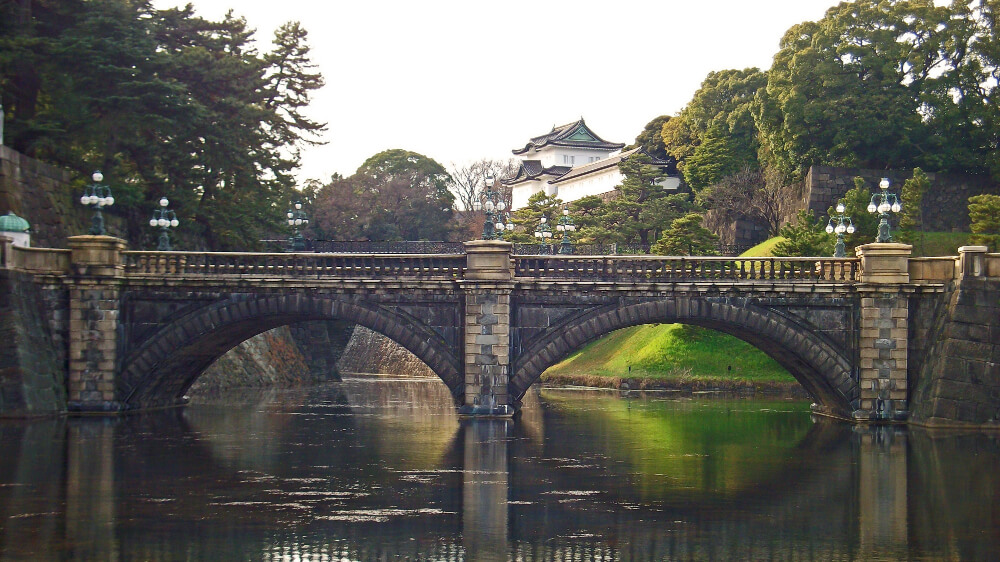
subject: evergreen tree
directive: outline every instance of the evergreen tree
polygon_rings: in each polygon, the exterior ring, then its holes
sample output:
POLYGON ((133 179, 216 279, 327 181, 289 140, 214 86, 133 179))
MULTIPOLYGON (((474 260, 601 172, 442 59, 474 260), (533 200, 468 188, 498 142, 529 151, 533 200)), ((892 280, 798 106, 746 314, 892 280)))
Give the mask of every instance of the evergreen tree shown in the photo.
POLYGON ((545 217, 553 231, 553 241, 556 236, 555 225, 561 215, 564 204, 558 197, 546 195, 543 191, 530 196, 527 205, 511 213, 511 221, 516 227, 513 232, 509 231, 504 234, 504 239, 510 242, 528 244, 538 242, 534 235, 542 217, 545 217))
POLYGON ((673 221, 670 226, 651 249, 651 253, 659 255, 678 256, 695 256, 714 255, 716 251, 715 246, 719 238, 701 225, 704 216, 696 213, 690 213, 673 221))
POLYGON ((986 245, 993 252, 1000 250, 1000 195, 983 194, 975 196, 969 198, 969 206, 970 228, 973 234, 970 238, 971 243, 986 245))
POLYGON ((785 225, 780 230, 779 235, 784 239, 774 247, 773 254, 779 257, 815 257, 832 255, 835 241, 830 235, 825 232, 825 224, 815 218, 814 213, 810 210, 802 210, 797 213, 796 220, 785 225))
POLYGON ((898 241, 915 245, 915 254, 923 256, 925 238, 923 230, 923 221, 922 202, 924 195, 930 187, 930 180, 920 167, 913 169, 913 176, 905 181, 901 191, 902 207, 899 217, 898 241))
POLYGON ((318 74, 311 71, 304 29, 291 23, 277 30, 274 53, 258 54, 245 20, 229 15, 217 23, 194 16, 192 8, 157 10, 145 1, 96 0, 65 2, 0 2, 0 93, 7 117, 7 140, 17 151, 77 171, 82 179, 101 168, 118 201, 111 212, 124 215, 132 242, 153 237, 146 224, 149 209, 165 194, 182 219, 182 233, 193 234, 211 249, 244 249, 256 245, 258 239, 284 228, 282 212, 293 197, 291 173, 299 163, 298 147, 313 141, 324 126, 302 116, 311 92, 323 84, 318 74))

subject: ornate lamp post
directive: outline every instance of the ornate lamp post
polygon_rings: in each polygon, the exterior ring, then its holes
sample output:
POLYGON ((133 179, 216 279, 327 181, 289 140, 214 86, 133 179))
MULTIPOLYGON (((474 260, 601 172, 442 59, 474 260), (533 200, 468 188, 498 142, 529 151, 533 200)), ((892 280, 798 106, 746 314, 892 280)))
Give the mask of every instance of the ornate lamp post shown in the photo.
POLYGON ((161 229, 157 251, 172 251, 170 242, 169 231, 171 227, 176 228, 179 224, 175 212, 167 208, 169 202, 166 197, 162 197, 159 201, 160 208, 155 210, 149 223, 151 227, 157 228, 161 229))
POLYGON ((106 206, 110 206, 114 204, 114 198, 109 187, 100 183, 104 177, 100 171, 95 171, 92 175, 93 183, 85 188, 84 194, 80 197, 80 203, 86 206, 91 206, 95 209, 89 234, 94 235, 105 235, 104 222, 101 209, 106 206))
POLYGON ((569 215, 568 207, 564 207, 556 228, 560 232, 562 232, 562 239, 559 251, 560 254, 573 254, 573 246, 568 233, 575 231, 576 227, 572 219, 569 215))
POLYGON ((844 239, 844 233, 852 234, 856 231, 851 218, 844 215, 846 208, 843 202, 838 202, 836 209, 837 215, 830 217, 826 230, 827 234, 836 232, 837 236, 837 244, 836 242, 834 257, 846 257, 844 239), (834 227, 834 219, 838 223, 834 227))
POLYGON ((901 209, 901 199, 893 193, 887 191, 890 184, 888 178, 882 178, 879 185, 881 192, 873 194, 869 205, 866 210, 871 213, 879 212, 880 222, 878 228, 877 243, 885 243, 892 242, 889 223, 889 212, 898 213, 901 209))
POLYGON ((300 227, 308 224, 309 221, 306 214, 302 209, 302 204, 299 200, 294 203, 294 208, 289 210, 286 214, 288 221, 288 225, 294 227, 294 234, 290 241, 292 251, 297 252, 305 251, 306 247, 305 240, 300 231, 300 227))
POLYGON ((514 225, 509 223, 509 218, 506 212, 506 204, 500 192, 493 190, 494 180, 493 176, 487 176, 485 180, 486 190, 474 204, 475 210, 485 210, 485 219, 483 228, 482 239, 487 240, 501 239, 504 230, 514 230, 514 225))
POLYGON ((549 250, 548 240, 552 237, 553 234, 550 226, 547 222, 547 217, 542 216, 534 234, 534 235, 539 241, 539 254, 548 254, 549 250))

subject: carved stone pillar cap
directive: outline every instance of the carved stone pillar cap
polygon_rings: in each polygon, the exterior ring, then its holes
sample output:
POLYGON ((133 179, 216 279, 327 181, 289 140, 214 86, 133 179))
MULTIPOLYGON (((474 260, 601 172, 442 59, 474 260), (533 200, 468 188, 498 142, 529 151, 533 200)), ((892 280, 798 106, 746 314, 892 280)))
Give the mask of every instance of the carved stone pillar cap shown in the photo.
POLYGON ((477 240, 465 243, 467 262, 465 278, 469 280, 491 280, 498 281, 509 280, 513 278, 513 270, 511 257, 513 246, 510 242, 489 240, 477 240))
POLYGON ((968 253, 988 253, 988 247, 976 245, 977 246, 963 246, 958 248, 959 254, 968 253))
POLYGON ((117 275, 123 267, 122 253, 128 245, 125 240, 110 236, 82 235, 68 238, 68 245, 71 250, 71 263, 77 268, 78 272, 93 275, 117 275))
POLYGON ((856 249, 856 255, 860 257, 864 254, 870 255, 889 254, 910 254, 912 250, 912 245, 897 243, 871 243, 858 246, 856 249))
POLYGON ((861 260, 861 269, 860 282, 865 283, 875 283, 898 284, 909 282, 909 272, 908 263, 912 248, 911 245, 896 243, 872 243, 856 247, 856 254, 861 260))

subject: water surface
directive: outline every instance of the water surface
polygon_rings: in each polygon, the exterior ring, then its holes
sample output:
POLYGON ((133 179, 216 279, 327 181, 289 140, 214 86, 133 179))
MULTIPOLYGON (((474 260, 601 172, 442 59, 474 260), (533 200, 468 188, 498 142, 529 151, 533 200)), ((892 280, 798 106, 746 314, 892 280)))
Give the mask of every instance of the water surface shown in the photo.
POLYGON ((808 402, 549 389, 530 392, 517 421, 459 421, 446 388, 436 380, 360 378, 304 390, 236 393, 179 409, 114 419, 78 418, 0 423, 0 556, 3 560, 130 559, 303 560, 494 560, 831 559, 991 559, 1000 553, 1000 444, 997 435, 940 433, 895 428, 865 429, 809 417, 808 402))

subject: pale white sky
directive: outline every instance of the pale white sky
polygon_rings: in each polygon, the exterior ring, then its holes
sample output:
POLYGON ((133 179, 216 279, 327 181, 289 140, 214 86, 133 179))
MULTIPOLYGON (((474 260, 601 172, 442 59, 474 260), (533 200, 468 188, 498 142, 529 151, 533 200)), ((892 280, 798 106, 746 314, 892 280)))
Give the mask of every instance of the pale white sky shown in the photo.
MULTIPOLYGON (((306 149, 298 178, 327 180, 334 171, 349 176, 369 156, 388 148, 402 148, 430 156, 448 168, 484 157, 509 158, 513 149, 556 126, 584 117, 595 132, 611 142, 631 142, 647 122, 658 115, 678 113, 710 71, 754 66, 768 68, 783 33, 794 23, 819 19, 837 0, 676 0, 608 2, 553 0, 516 3, 474 0, 362 0, 321 2, 317 0, 191 0, 199 16, 219 20, 230 7, 256 30, 260 50, 269 50, 273 30, 286 21, 298 20, 308 29, 312 58, 326 79, 326 86, 314 96, 308 115, 328 123, 327 144, 306 149)), ((157 8, 185 5, 185 0, 153 0, 157 8)))

